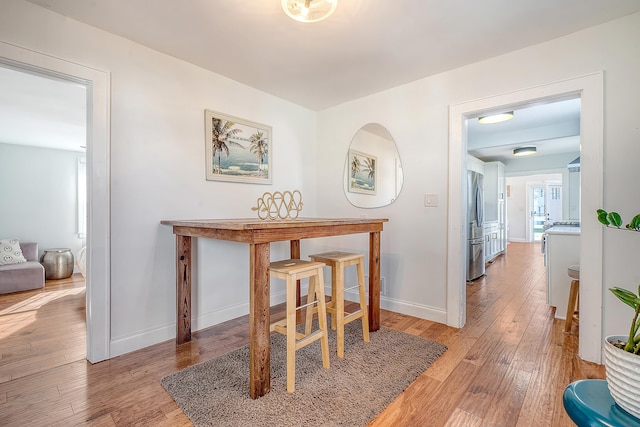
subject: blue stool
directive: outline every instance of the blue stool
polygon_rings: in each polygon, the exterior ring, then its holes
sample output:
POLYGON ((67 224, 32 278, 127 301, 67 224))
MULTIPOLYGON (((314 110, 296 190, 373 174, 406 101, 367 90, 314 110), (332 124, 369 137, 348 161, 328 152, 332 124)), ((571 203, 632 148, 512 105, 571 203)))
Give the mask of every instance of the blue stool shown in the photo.
POLYGON ((640 420, 620 408, 614 401, 609 392, 606 380, 593 380, 578 380, 568 385, 565 389, 563 396, 563 402, 565 410, 571 419, 576 423, 578 427, 594 427, 598 426, 615 427, 627 427, 640 426, 640 420))

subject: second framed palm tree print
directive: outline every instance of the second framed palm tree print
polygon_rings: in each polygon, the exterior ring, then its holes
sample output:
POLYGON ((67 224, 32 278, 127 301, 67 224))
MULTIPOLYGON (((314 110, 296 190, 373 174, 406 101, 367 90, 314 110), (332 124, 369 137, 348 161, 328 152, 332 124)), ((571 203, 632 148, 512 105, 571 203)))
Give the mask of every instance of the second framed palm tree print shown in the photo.
POLYGON ((348 192, 376 195, 377 161, 376 157, 356 150, 349 150, 349 159, 350 175, 348 192))
POLYGON ((230 116, 210 110, 205 110, 206 180, 213 180, 265 184, 270 184, 272 180, 271 164, 272 144, 272 131, 270 126, 230 116))

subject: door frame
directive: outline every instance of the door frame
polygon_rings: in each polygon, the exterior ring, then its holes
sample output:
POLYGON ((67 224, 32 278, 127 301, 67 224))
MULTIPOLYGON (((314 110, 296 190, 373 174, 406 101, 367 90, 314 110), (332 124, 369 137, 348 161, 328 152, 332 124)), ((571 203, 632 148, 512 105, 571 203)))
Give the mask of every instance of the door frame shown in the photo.
MULTIPOLYGON (((465 120, 491 110, 516 109, 534 102, 549 101, 565 97, 581 96, 581 170, 582 188, 589 188, 589 192, 584 192, 580 202, 582 213, 594 212, 603 205, 603 135, 604 73, 601 71, 543 85, 452 105, 449 109, 448 243, 447 248, 447 325, 460 328, 466 323, 466 293, 464 261, 458 254, 464 253, 465 243, 464 237, 466 188, 467 152, 467 136, 465 120)), ((603 231, 594 215, 584 215, 581 219, 580 255, 581 273, 580 299, 581 327, 578 355, 584 360, 600 363, 602 355, 603 327, 602 245, 603 231)))
POLYGON ((0 41, 0 62, 13 68, 82 84, 87 88, 87 235, 86 284, 86 359, 92 363, 108 359, 110 355, 110 182, 110 133, 109 122, 110 100, 110 77, 109 73, 0 41))

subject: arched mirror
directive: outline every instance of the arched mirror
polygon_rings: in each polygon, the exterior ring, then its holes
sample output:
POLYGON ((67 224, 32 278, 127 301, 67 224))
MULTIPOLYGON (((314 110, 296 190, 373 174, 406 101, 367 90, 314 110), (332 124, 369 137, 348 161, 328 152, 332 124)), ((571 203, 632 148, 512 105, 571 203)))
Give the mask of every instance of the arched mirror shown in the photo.
POLYGON ((393 203, 400 193, 403 183, 403 176, 402 167, 398 151, 392 136, 386 128, 376 123, 368 123, 358 130, 351 141, 345 164, 344 175, 344 192, 350 203, 357 207, 364 208, 375 208, 385 206, 393 203))

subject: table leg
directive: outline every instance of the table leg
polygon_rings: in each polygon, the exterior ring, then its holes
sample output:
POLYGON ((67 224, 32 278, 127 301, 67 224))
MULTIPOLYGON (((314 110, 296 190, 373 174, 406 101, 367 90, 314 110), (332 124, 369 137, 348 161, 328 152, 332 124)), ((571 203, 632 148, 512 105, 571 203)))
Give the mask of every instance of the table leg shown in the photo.
POLYGON ((256 399, 268 393, 270 389, 270 269, 270 243, 250 244, 250 362, 250 397, 256 399))
POLYGON ((176 343, 180 344, 191 341, 191 244, 191 236, 176 235, 176 253, 177 257, 176 274, 176 299, 177 303, 176 322, 176 343))
MULTIPOLYGON (((300 244, 300 240, 290 240, 290 259, 300 259, 300 250, 301 246, 300 244)), ((300 307, 301 303, 300 280, 296 280, 296 307, 300 307)), ((296 323, 299 324, 302 322, 302 311, 297 309, 296 314, 296 323)))
POLYGON ((370 232, 370 239, 369 264, 369 308, 368 312, 369 330, 372 332, 376 331, 380 329, 380 232, 370 232))
POLYGON ((291 240, 290 243, 290 258, 295 259, 300 259, 300 249, 301 247, 300 240, 291 240))

